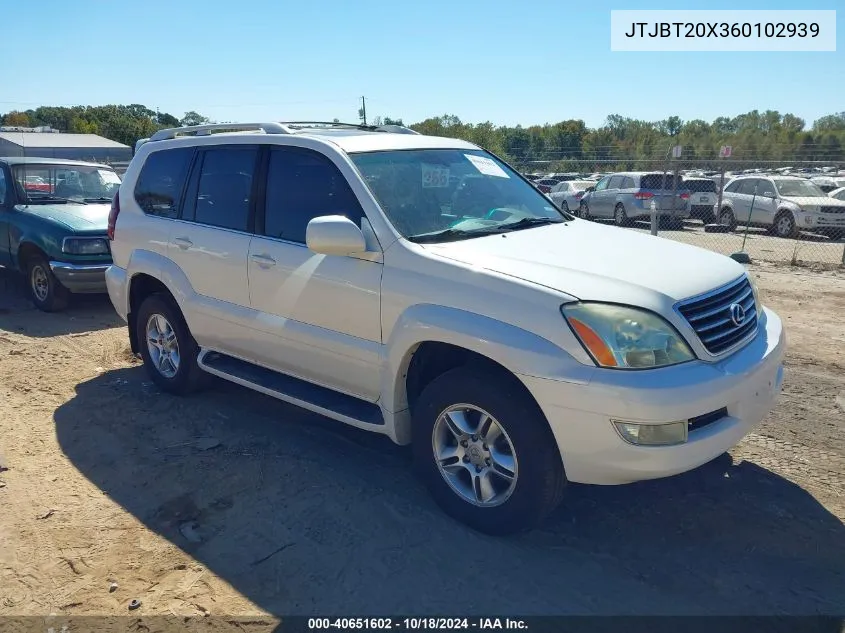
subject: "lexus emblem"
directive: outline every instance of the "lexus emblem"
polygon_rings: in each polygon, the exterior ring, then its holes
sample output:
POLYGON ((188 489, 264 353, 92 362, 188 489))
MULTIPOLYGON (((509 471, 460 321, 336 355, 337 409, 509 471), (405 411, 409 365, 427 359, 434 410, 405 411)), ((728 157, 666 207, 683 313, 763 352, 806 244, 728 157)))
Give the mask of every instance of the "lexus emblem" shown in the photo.
POLYGON ((731 321, 736 327, 740 327, 744 323, 746 316, 745 310, 742 305, 736 303, 732 303, 729 308, 731 321))

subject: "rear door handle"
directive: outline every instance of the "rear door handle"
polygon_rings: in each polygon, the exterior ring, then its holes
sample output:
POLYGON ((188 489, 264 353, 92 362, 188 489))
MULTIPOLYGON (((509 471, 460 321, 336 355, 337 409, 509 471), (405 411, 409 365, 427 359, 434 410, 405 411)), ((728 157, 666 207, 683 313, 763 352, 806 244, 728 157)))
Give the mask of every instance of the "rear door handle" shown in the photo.
POLYGON ((192 241, 186 237, 174 237, 174 242, 180 249, 186 250, 193 245, 192 241))
POLYGON ((264 268, 268 268, 273 266, 276 264, 276 260, 270 256, 265 254, 253 254, 251 257, 252 261, 256 262, 260 266, 264 268))

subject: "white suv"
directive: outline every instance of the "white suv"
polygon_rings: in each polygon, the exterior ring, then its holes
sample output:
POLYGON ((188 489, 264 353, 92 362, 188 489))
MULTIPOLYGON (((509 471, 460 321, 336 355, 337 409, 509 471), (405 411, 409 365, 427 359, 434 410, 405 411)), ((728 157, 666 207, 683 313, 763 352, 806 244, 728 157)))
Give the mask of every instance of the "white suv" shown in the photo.
POLYGON ((566 483, 619 484, 681 473, 706 463, 733 446, 770 411, 781 387, 784 337, 780 318, 759 304, 755 288, 742 266, 727 257, 676 242, 583 221, 562 212, 506 162, 462 140, 419 135, 404 128, 368 128, 356 125, 267 123, 162 130, 138 148, 115 199, 109 226, 114 264, 105 275, 112 303, 129 325, 131 345, 158 386, 177 395, 196 389, 208 373, 413 447, 421 478, 446 512, 483 532, 503 534, 533 526, 558 504, 566 483))

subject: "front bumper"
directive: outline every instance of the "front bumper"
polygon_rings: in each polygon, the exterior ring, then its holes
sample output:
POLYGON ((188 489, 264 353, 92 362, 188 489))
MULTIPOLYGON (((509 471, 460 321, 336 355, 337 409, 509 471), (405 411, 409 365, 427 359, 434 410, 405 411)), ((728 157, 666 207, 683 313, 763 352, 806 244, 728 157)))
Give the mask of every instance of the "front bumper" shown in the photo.
POLYGON ((105 273, 110 264, 106 263, 86 264, 78 264, 56 261, 50 261, 50 267, 57 280, 69 291, 75 293, 103 293, 107 291, 105 279, 105 273))
POLYGON ((520 376, 546 415, 561 453, 567 477, 572 482, 594 484, 620 484, 675 475, 692 469, 710 461, 734 446, 763 419, 773 407, 783 381, 782 360, 785 348, 785 338, 780 318, 764 307, 757 337, 741 350, 718 362, 695 361, 663 369, 636 371, 597 369, 586 384, 577 384, 560 379, 520 376), (706 426, 690 431, 688 442, 679 445, 658 447, 636 446, 625 442, 614 429, 611 419, 647 423, 663 423, 694 418, 726 408, 727 414, 706 426))

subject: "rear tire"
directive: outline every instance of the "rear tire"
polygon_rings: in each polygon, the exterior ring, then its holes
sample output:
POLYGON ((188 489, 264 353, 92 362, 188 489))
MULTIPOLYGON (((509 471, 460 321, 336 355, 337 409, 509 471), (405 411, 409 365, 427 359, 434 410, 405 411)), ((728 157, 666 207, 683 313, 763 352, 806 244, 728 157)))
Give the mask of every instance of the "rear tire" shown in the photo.
POLYGON ((733 212, 730 208, 723 208, 719 214, 718 223, 725 226, 728 226, 730 231, 734 231, 736 229, 737 225, 736 219, 733 212))
POLYGON ((622 204, 617 204, 614 211, 614 219, 617 226, 622 227, 626 227, 631 226, 632 222, 628 217, 625 209, 622 204))
POLYGON ((55 312, 63 310, 67 307, 70 293, 58 280, 52 272, 47 259, 41 255, 33 255, 26 260, 25 268, 27 277, 27 287, 32 301, 36 308, 45 312, 55 312))
POLYGON ((448 371, 436 378, 424 388, 414 408, 412 433, 414 457, 417 471, 436 502, 448 515, 481 532, 494 535, 504 535, 527 530, 535 526, 559 504, 566 482, 565 473, 557 445, 545 418, 537 405, 513 376, 484 367, 463 366, 448 371), (492 421, 486 425, 480 420, 485 413, 492 421))
POLYGON ((178 395, 186 395, 199 389, 209 376, 200 369, 197 360, 199 349, 189 330, 181 312, 173 299, 167 295, 158 293, 150 295, 142 302, 138 312, 136 332, 138 349, 140 350, 145 368, 152 381, 165 391, 178 395))

